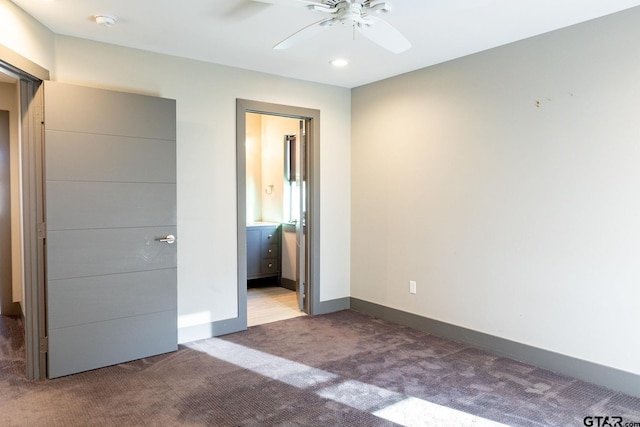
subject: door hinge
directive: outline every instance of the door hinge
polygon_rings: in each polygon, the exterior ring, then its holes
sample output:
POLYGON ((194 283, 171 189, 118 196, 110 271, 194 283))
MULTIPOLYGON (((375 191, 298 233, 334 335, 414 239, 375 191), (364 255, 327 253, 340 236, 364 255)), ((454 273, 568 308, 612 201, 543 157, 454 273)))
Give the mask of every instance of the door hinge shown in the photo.
POLYGON ((46 336, 44 337, 40 337, 40 353, 47 353, 48 351, 49 344, 48 343, 48 337, 46 336))
POLYGON ((37 238, 40 239, 45 239, 46 237, 46 223, 38 223, 37 226, 37 238))

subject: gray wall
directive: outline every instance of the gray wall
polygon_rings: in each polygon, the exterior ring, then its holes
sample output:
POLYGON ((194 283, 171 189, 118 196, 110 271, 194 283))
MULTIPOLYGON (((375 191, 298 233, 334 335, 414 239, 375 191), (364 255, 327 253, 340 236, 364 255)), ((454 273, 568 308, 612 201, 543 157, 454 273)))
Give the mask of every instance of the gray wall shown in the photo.
POLYGON ((638 117, 640 98, 640 56, 638 52, 640 7, 621 13, 352 90, 352 222, 351 293, 352 297, 636 374, 640 373, 640 341, 636 340, 640 316, 640 221, 640 121, 638 117), (417 280, 417 295, 409 294, 408 280, 417 280))

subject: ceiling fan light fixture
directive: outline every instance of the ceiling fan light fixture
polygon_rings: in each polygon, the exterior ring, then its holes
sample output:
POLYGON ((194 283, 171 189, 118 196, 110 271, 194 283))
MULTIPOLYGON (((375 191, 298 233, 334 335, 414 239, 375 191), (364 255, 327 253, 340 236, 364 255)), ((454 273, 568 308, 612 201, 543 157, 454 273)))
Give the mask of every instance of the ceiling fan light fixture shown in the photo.
POLYGON ((109 15, 96 15, 95 17, 94 15, 95 22, 99 25, 106 27, 111 27, 116 23, 117 19, 117 18, 114 17, 109 15))

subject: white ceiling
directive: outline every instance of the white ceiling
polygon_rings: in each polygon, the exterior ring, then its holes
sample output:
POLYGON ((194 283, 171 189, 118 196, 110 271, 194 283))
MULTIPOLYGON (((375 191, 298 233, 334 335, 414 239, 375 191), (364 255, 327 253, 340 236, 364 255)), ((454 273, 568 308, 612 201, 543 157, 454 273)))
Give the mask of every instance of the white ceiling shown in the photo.
POLYGON ((285 76, 350 88, 470 54, 640 5, 640 0, 388 0, 395 8, 385 19, 403 33, 413 44, 412 48, 401 54, 390 53, 356 33, 354 40, 351 26, 334 26, 303 44, 287 50, 273 50, 272 46, 303 27, 324 18, 324 14, 303 8, 264 4, 251 0, 12 0, 20 7, 56 33, 285 76), (112 28, 99 27, 91 17, 102 14, 115 15, 119 20, 112 28), (350 65, 345 68, 333 68, 328 61, 339 57, 349 59, 350 65))

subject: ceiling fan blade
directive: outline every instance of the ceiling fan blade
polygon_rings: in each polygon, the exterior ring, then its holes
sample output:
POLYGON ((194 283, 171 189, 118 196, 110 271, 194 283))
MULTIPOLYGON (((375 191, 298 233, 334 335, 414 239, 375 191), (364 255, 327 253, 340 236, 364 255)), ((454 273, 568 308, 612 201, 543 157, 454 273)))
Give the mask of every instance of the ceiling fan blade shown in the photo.
POLYGON ((356 27, 362 35, 386 49, 396 54, 406 51, 411 47, 411 43, 396 29, 384 20, 372 16, 368 16, 356 27))
POLYGON ((252 0, 256 2, 278 5, 287 6, 301 7, 316 6, 322 8, 328 8, 328 6, 319 0, 315 1, 309 0, 252 0))
POLYGON ((314 23, 300 30, 279 43, 273 49, 287 49, 320 33, 331 26, 335 22, 335 18, 331 17, 332 18, 327 18, 314 23))

